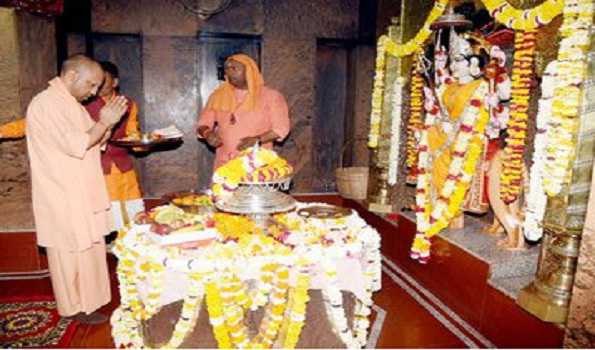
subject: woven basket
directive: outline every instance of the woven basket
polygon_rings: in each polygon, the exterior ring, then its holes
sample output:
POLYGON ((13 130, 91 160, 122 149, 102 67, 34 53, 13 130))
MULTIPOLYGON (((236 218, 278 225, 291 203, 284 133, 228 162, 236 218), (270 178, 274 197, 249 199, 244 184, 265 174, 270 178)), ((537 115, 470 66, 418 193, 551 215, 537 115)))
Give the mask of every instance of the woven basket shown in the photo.
MULTIPOLYGON (((361 200, 367 198, 367 192, 369 171, 369 167, 340 167, 335 170, 337 188, 340 195, 345 198, 361 200)), ((343 154, 347 146, 351 144, 355 140, 347 140, 343 146, 340 157, 339 164, 343 166, 343 154)))

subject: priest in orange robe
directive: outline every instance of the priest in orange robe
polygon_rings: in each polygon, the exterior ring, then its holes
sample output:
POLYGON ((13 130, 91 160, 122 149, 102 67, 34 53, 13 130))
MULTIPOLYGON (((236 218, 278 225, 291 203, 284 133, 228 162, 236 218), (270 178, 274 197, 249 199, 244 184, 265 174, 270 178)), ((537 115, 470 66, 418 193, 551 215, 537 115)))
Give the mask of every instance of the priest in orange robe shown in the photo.
POLYGON ((290 130, 290 123, 287 103, 281 93, 264 85, 264 81, 255 60, 244 54, 238 54, 228 57, 225 63, 225 81, 211 95, 199 118, 197 126, 197 134, 199 138, 205 139, 208 144, 216 148, 214 167, 216 169, 237 155, 240 150, 251 146, 258 142, 266 148, 271 148, 274 141, 282 141, 288 134, 290 130))

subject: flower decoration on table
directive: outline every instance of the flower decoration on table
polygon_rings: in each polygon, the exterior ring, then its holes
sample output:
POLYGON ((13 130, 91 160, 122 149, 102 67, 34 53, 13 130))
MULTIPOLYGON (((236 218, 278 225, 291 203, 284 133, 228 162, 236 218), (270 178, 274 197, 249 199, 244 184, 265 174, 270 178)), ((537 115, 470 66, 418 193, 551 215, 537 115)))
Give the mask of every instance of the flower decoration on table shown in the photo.
POLYGON ((260 147, 252 147, 242 151, 237 157, 232 159, 215 171, 212 180, 212 191, 215 201, 229 198, 242 182, 264 182, 278 180, 289 176, 293 171, 293 167, 284 159, 278 155, 275 151, 260 147))
POLYGON ((242 237, 246 235, 257 233, 262 230, 258 228, 253 220, 243 215, 238 215, 226 213, 215 213, 212 219, 214 223, 214 226, 220 234, 225 242, 230 240, 237 241, 242 237))
POLYGON ((489 118, 489 114, 482 106, 482 99, 487 95, 488 89, 487 84, 481 84, 474 92, 469 103, 461 114, 461 128, 454 141, 453 154, 448 170, 448 177, 434 202, 430 193, 430 160, 428 131, 435 124, 440 113, 439 109, 431 110, 427 115, 421 134, 419 146, 419 170, 416 193, 416 213, 417 231, 410 254, 413 259, 418 259, 422 264, 428 261, 430 254, 430 238, 448 226, 451 219, 460 213, 462 203, 475 171, 476 164, 482 151, 482 142, 476 142, 483 134, 489 118))
POLYGON ((533 77, 533 65, 535 50, 537 31, 524 31, 515 33, 515 48, 512 75, 512 88, 511 95, 512 97, 507 130, 508 134, 504 151, 503 169, 500 178, 501 185, 500 196, 503 202, 508 204, 514 202, 520 194, 522 183, 523 158, 527 131, 527 125, 529 105, 531 94, 531 84, 533 77))
POLYGON ((547 128, 552 112, 552 100, 557 79, 557 61, 552 61, 547 66, 545 70, 541 85, 541 97, 539 101, 538 111, 536 121, 536 127, 537 131, 535 136, 534 145, 533 161, 530 169, 529 182, 529 191, 527 195, 524 226, 524 234, 526 238, 532 241, 537 241, 542 237, 543 231, 542 224, 545 212, 547 201, 547 196, 543 188, 544 166, 546 162, 547 128))
POLYGON ((546 158, 543 181, 544 188, 548 196, 554 196, 560 193, 562 186, 570 182, 572 164, 575 158, 577 135, 579 128, 579 110, 581 95, 581 85, 585 80, 587 69, 587 55, 590 45, 590 28, 593 23, 594 3, 589 0, 565 0, 563 14, 563 22, 560 29, 561 38, 557 59, 557 81, 552 102, 552 114, 548 124, 547 135, 546 158))
POLYGON ((534 30, 550 22, 561 13, 564 5, 564 0, 547 0, 540 4, 530 9, 518 9, 512 6, 508 0, 481 0, 490 14, 494 18, 499 22, 514 30, 527 31, 534 30))
MULTIPOLYGON (((116 243, 115 252, 119 258, 118 271, 121 305, 112 316, 112 333, 117 347, 144 347, 141 324, 159 312, 161 295, 165 287, 163 275, 172 270, 186 274, 189 280, 184 298, 181 314, 165 347, 179 347, 194 328, 204 298, 215 338, 220 348, 244 347, 257 348, 271 348, 275 343, 291 349, 296 346, 306 319, 306 308, 314 265, 324 261, 326 281, 324 285, 329 319, 338 336, 350 346, 361 347, 367 338, 372 292, 380 288, 381 265, 378 233, 354 213, 345 217, 320 220, 308 220, 295 213, 287 213, 274 216, 280 232, 284 232, 288 241, 251 227, 250 223, 229 214, 195 215, 206 226, 214 226, 223 238, 197 250, 164 249, 149 239, 150 225, 135 225, 120 233, 116 243), (361 265, 365 284, 365 293, 356 299, 354 326, 346 328, 344 309, 337 302, 341 296, 334 265, 339 257, 354 259, 361 265), (255 335, 249 335, 247 324, 247 311, 264 308, 264 316, 255 335), (145 292, 140 294, 141 283, 145 292)), ((149 214, 158 222, 177 220, 185 214, 165 207, 149 214)), ((313 205, 299 203, 299 209, 313 205)))

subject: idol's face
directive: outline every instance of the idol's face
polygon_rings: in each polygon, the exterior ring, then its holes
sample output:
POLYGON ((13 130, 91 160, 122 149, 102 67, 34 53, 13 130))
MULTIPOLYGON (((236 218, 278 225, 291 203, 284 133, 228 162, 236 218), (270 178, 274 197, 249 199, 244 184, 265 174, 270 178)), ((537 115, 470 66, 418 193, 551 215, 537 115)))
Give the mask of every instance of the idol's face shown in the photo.
POLYGON ((232 59, 228 59, 225 63, 224 68, 226 76, 230 84, 237 88, 242 89, 247 88, 246 73, 245 66, 241 63, 232 59))
POLYGON ((470 76, 470 63, 468 59, 462 55, 456 55, 450 58, 450 65, 449 67, 453 77, 456 79, 464 78, 470 76))

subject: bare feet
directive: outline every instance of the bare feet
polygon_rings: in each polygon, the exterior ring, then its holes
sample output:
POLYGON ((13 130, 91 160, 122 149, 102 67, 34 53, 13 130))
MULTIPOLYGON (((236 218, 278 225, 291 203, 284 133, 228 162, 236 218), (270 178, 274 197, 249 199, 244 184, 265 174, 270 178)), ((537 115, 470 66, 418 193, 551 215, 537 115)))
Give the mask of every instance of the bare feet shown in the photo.
POLYGON ((495 235, 493 236, 499 235, 505 233, 503 226, 496 220, 494 220, 494 222, 489 226, 485 226, 482 231, 484 233, 490 235, 495 235))
POLYGON ((76 320, 82 323, 82 324, 95 325, 101 324, 107 322, 109 319, 109 317, 97 311, 94 312, 90 314, 88 314, 81 312, 77 314, 70 316, 64 318, 66 318, 76 320))
POLYGON ((453 217, 448 227, 453 230, 463 229, 464 227, 464 217, 462 214, 456 215, 458 216, 453 217))
POLYGON ((498 241, 496 245, 500 248, 508 250, 525 250, 526 248, 522 230, 518 225, 510 234, 508 234, 506 238, 498 241))

